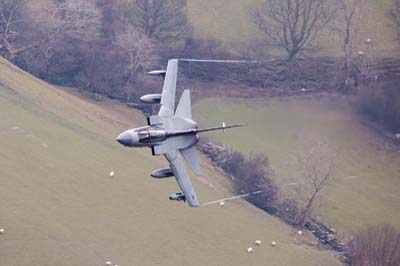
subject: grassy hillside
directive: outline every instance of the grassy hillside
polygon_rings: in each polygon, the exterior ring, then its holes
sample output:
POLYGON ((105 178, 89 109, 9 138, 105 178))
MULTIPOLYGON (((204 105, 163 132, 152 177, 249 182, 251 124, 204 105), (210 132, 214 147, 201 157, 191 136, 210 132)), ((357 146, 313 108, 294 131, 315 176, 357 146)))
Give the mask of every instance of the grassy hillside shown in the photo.
MULTIPOLYGON (((0 227, 5 228, 5 234, 0 236, 0 265, 102 265, 108 259, 120 265, 265 265, 341 265, 332 254, 307 245, 301 242, 313 242, 312 238, 296 236, 294 230, 242 201, 228 204, 223 208, 213 206, 191 209, 184 204, 169 201, 167 196, 179 190, 174 180, 154 180, 149 177, 149 171, 166 165, 165 161, 151 156, 148 150, 126 150, 115 142, 114 137, 123 129, 135 126, 144 120, 143 115, 108 101, 99 104, 84 100, 53 87, 28 75, 0 58, 0 227), (267 243, 277 240, 278 246, 274 248, 267 244, 255 249, 251 255, 245 251, 257 238, 267 243), (108 174, 111 170, 116 172, 112 179, 108 174)), ((230 193, 218 192, 197 178, 194 183, 200 198, 203 202, 220 198, 230 193)), ((203 161, 207 182, 215 185, 226 180, 215 172, 212 167, 203 161)))
MULTIPOLYGON (((188 2, 189 19, 193 25, 195 35, 202 38, 207 38, 220 40, 229 48, 231 44, 253 39, 259 39, 261 36, 253 22, 249 10, 261 5, 266 0, 218 0, 214 1, 190 0, 188 2)), ((355 19, 355 25, 357 28, 357 38, 360 42, 359 49, 365 49, 363 42, 368 38, 373 39, 373 48, 371 52, 376 56, 386 56, 398 54, 398 48, 390 21, 387 17, 387 12, 394 0, 367 0, 362 2, 359 14, 361 15, 355 19)), ((317 41, 322 48, 322 54, 336 55, 341 46, 337 35, 330 33, 321 33, 317 41)))
POLYGON ((359 118, 351 111, 350 106, 345 100, 338 98, 280 98, 251 100, 227 99, 215 98, 201 101, 196 104, 194 114, 203 124, 213 124, 222 122, 249 123, 248 127, 223 134, 214 133, 210 136, 234 148, 247 153, 254 152, 260 152, 269 156, 278 183, 285 184, 299 181, 299 170, 293 161, 298 150, 302 148, 302 144, 305 139, 312 138, 320 139, 329 143, 337 158, 334 183, 323 198, 318 202, 316 216, 320 215, 324 217, 324 222, 348 234, 369 224, 388 222, 400 228, 400 198, 398 192, 400 188, 400 151, 389 145, 366 126, 360 123, 359 118))

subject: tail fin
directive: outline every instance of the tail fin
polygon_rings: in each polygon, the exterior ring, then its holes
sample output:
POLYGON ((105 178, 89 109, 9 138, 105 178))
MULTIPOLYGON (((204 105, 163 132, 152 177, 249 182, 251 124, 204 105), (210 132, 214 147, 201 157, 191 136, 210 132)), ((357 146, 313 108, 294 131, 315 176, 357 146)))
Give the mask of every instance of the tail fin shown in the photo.
POLYGON ((190 91, 191 90, 186 89, 182 94, 178 105, 176 110, 175 115, 180 117, 183 118, 192 118, 191 108, 190 91))

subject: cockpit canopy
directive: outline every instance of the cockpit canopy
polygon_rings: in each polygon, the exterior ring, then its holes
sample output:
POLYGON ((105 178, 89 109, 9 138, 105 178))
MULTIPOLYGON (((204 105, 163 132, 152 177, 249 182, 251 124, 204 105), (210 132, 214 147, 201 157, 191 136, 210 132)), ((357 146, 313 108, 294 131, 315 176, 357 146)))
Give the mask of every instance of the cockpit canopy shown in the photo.
POLYGON ((156 142, 164 140, 166 137, 166 132, 163 130, 151 130, 146 129, 138 131, 139 142, 143 143, 156 142))
POLYGON ((141 131, 139 131, 138 134, 139 138, 139 142, 149 142, 150 138, 150 134, 149 131, 145 130, 141 131))

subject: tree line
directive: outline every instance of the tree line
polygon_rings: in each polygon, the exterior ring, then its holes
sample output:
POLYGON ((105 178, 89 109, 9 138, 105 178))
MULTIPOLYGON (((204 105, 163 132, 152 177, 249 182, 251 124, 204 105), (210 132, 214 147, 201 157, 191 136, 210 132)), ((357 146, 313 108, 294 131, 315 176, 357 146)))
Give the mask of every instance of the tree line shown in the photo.
POLYGON ((231 179, 235 193, 240 195, 262 190, 265 192, 245 198, 250 202, 259 208, 267 212, 278 216, 287 223, 294 226, 304 227, 306 223, 312 221, 312 211, 318 198, 327 187, 332 184, 332 174, 334 166, 334 153, 331 147, 327 143, 310 139, 305 141, 303 149, 295 154, 293 160, 300 171, 298 178, 299 182, 293 183, 292 186, 283 186, 279 187, 274 180, 274 176, 271 169, 268 157, 262 154, 252 154, 247 158, 242 153, 228 149, 221 145, 213 143, 209 141, 202 141, 199 146, 200 150, 209 157, 212 162, 223 170, 231 179))
POLYGON ((145 87, 143 73, 154 66, 158 66, 160 61, 183 50, 184 40, 190 36, 190 28, 187 22, 186 11, 186 2, 182 0, 167 1, 163 0, 119 0, 115 1, 97 0, 54 0, 40 1, 18 0, 0 0, 0 54, 29 72, 41 78, 60 85, 75 86, 81 89, 119 99, 130 99, 138 87, 145 87))
MULTIPOLYGON (((0 54, 38 77, 59 85, 76 87, 82 90, 130 102, 143 93, 160 86, 159 81, 145 76, 145 72, 165 63, 168 58, 176 57, 203 58, 271 59, 269 51, 276 48, 286 55, 276 59, 274 63, 254 66, 227 66, 207 65, 202 67, 193 65, 183 71, 187 78, 208 82, 232 81, 243 86, 284 90, 333 90, 348 94, 360 94, 358 102, 361 112, 391 130, 398 131, 400 127, 399 107, 400 91, 392 88, 399 78, 381 79, 369 66, 382 64, 367 53, 376 40, 362 36, 357 26, 362 15, 363 0, 265 0, 248 12, 262 42, 238 43, 233 50, 226 50, 219 40, 196 38, 188 20, 186 0, 29 0, 0 0, 0 54), (323 32, 333 34, 340 40, 341 48, 337 57, 324 58, 312 57, 319 49, 318 38, 323 32)), ((396 0, 386 12, 400 45, 400 0, 396 0)))
POLYGON ((248 196, 245 199, 257 207, 279 218, 288 224, 297 228, 310 230, 318 240, 326 247, 337 252, 345 265, 366 266, 386 265, 393 266, 400 264, 400 232, 394 227, 388 224, 370 225, 358 231, 346 239, 338 239, 336 230, 328 227, 313 217, 313 210, 318 200, 334 182, 332 173, 335 169, 335 153, 327 142, 309 139, 304 141, 302 150, 294 154, 293 160, 300 171, 295 183, 291 183, 281 186, 276 183, 269 162, 268 157, 262 154, 251 154, 248 158, 239 152, 228 149, 221 145, 206 141, 202 141, 198 147, 214 164, 225 172, 231 180, 235 194, 240 195, 262 190, 263 193, 248 196))

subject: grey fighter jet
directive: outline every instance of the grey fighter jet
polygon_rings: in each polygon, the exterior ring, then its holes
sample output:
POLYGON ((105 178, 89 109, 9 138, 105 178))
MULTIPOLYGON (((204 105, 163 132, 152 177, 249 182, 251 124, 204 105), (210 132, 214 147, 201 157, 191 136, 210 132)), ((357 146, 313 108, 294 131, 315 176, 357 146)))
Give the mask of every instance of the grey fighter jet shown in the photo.
POLYGON ((201 175, 201 171, 196 152, 195 145, 199 140, 198 133, 217 130, 224 130, 229 128, 240 127, 244 125, 231 125, 227 126, 224 122, 221 127, 217 127, 202 129, 198 129, 198 125, 192 118, 191 110, 190 91, 185 89, 182 95, 175 111, 175 98, 177 78, 178 63, 178 59, 170 59, 168 63, 166 71, 160 70, 149 72, 152 75, 164 76, 164 81, 162 94, 150 94, 142 96, 140 99, 144 103, 157 104, 161 103, 161 107, 157 116, 151 116, 147 118, 148 125, 143 127, 128 130, 122 133, 117 137, 117 141, 121 144, 128 147, 150 147, 153 155, 159 155, 163 154, 169 162, 170 166, 166 168, 159 169, 152 172, 151 176, 155 178, 165 178, 175 176, 181 190, 182 191, 171 195, 168 199, 179 201, 187 201, 190 207, 198 207, 200 204, 192 185, 190 178, 185 169, 183 158, 186 160, 196 175, 201 175))

